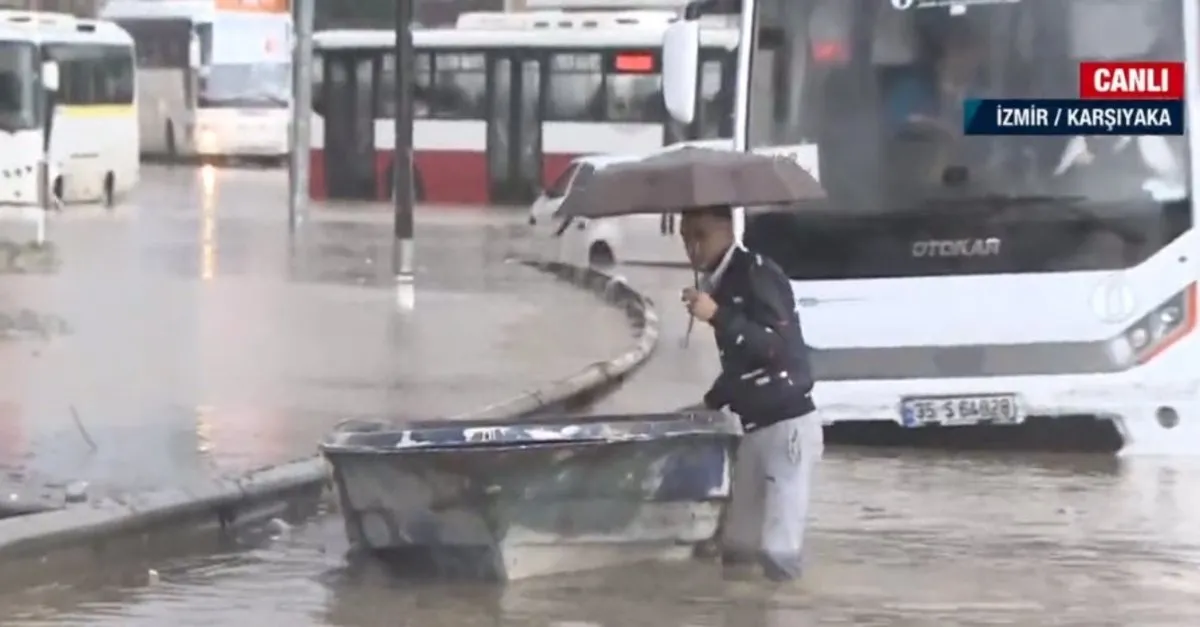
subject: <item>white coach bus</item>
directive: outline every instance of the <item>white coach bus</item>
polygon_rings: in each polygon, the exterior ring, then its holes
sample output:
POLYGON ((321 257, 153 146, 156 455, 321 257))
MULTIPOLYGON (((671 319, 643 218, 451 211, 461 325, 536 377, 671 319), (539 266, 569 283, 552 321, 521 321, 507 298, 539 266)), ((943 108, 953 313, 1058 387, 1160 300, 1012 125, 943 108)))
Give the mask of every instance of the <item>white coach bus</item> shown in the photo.
POLYGON ((100 14, 129 30, 137 44, 140 87, 142 154, 171 158, 190 157, 210 158, 233 157, 281 161, 289 152, 289 112, 291 104, 291 51, 292 21, 285 2, 261 0, 111 0, 100 14))
POLYGON ((78 18, 65 14, 0 11, 0 130, 0 204, 36 206, 39 202, 38 167, 44 154, 49 154, 49 184, 54 195, 64 202, 102 202, 109 206, 135 186, 139 177, 138 136, 133 43, 129 34, 110 22, 78 18))
POLYGON ((744 222, 746 244, 773 257, 792 278, 817 377, 816 399, 827 425, 890 423, 913 435, 952 428, 992 433, 997 440, 1035 427, 1093 424, 1124 454, 1198 454, 1200 450, 1200 343, 1196 330, 1196 282, 1200 275, 1200 238, 1196 230, 1196 137, 962 137, 961 104, 963 97, 1074 98, 1080 61, 1185 61, 1188 119, 1200 118, 1200 86, 1197 0, 1009 0, 958 2, 915 0, 724 0, 691 3, 686 20, 671 26, 664 39, 664 95, 668 109, 679 122, 691 119, 696 87, 697 15, 711 10, 741 14, 740 41, 753 41, 737 79, 735 132, 750 145, 799 142, 813 145, 828 199, 790 212, 751 213, 744 222))

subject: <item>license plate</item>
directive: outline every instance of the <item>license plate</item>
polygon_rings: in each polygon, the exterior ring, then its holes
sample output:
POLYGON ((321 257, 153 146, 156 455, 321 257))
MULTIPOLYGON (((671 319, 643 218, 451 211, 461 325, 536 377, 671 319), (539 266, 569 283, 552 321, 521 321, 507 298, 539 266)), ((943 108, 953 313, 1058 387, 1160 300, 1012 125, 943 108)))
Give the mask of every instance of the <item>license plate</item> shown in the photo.
POLYGON ((996 394, 994 395, 973 395, 930 397, 911 397, 903 399, 901 405, 901 419, 904 427, 918 427, 932 425, 955 426, 983 424, 1019 424, 1024 418, 1024 412, 1016 394, 996 394))

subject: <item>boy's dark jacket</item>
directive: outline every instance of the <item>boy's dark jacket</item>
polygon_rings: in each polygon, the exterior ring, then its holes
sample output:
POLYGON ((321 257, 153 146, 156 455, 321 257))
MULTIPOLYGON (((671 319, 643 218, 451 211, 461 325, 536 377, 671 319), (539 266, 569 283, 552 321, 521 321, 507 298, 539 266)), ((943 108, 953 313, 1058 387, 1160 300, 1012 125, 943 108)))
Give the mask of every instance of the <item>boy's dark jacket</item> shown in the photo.
POLYGON ((810 395, 813 385, 808 348, 805 344, 789 280, 778 266, 765 257, 738 247, 721 273, 711 294, 719 309, 711 321, 720 355, 722 372, 704 397, 704 405, 713 409, 728 407, 741 418, 745 431, 751 431, 786 419, 812 413, 814 405, 810 395))

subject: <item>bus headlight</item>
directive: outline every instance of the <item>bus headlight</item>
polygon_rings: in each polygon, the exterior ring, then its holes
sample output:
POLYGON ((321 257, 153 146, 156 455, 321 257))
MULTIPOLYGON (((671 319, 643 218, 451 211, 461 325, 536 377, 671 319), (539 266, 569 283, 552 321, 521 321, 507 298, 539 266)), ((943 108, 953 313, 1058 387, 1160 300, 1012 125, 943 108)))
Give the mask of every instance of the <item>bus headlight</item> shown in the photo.
POLYGON ((1109 354, 1117 364, 1145 363, 1164 351, 1177 341, 1191 332, 1196 322, 1195 292, 1197 287, 1193 283, 1132 324, 1122 333, 1109 342, 1109 354))
POLYGON ((198 125, 195 130, 196 143, 202 152, 208 152, 214 150, 217 146, 217 134, 212 128, 202 125, 198 125))

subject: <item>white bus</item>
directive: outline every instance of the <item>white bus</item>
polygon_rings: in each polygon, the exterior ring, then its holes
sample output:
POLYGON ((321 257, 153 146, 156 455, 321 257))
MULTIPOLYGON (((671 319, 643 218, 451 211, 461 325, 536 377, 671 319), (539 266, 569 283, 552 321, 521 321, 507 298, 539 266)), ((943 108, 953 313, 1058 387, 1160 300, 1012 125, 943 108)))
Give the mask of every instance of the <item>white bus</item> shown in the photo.
POLYGON ((127 28, 137 43, 140 87, 142 154, 171 158, 190 157, 208 158, 231 157, 280 161, 289 151, 289 112, 291 104, 291 50, 292 22, 286 4, 261 0, 111 0, 101 14, 127 28))
POLYGON ((38 204, 38 166, 48 147, 50 189, 63 202, 102 202, 109 205, 136 186, 139 174, 138 135, 133 42, 127 32, 110 22, 78 18, 65 14, 0 11, 0 125, 0 204, 38 204), (54 91, 44 91, 48 80, 53 82, 54 91))
MULTIPOLYGON (((788 212, 752 213, 744 222, 746 244, 773 257, 792 278, 817 377, 816 400, 827 425, 877 421, 925 432, 952 427, 1004 435, 1092 423, 1124 454, 1200 454, 1200 339, 1195 332, 1200 251, 1192 186, 1198 173, 1195 133, 1176 138, 961 137, 963 97, 1076 98, 1079 61, 1186 61, 1188 118, 1199 117, 1198 0, 1018 0, 959 2, 912 0, 741 0, 691 4, 689 14, 732 7, 742 13, 742 39, 756 41, 737 83, 738 135, 750 144, 804 142, 814 146, 828 200, 788 212)), ((663 44, 666 107, 685 122, 694 96, 697 24, 685 21, 671 26, 663 44)))
MULTIPOLYGON (((683 139, 728 136, 731 131, 731 87, 736 34, 731 28, 705 28, 702 54, 703 78, 700 119, 687 126, 668 123, 660 96, 659 49, 668 17, 656 12, 599 12, 595 13, 465 14, 455 29, 415 29, 417 118, 413 124, 418 198, 425 202, 457 204, 526 204, 564 175, 574 157, 591 154, 643 152, 683 139)), ((391 30, 325 31, 315 35, 317 62, 312 143, 311 195, 315 198, 387 199, 391 196, 391 168, 394 139, 394 34, 391 30)))

